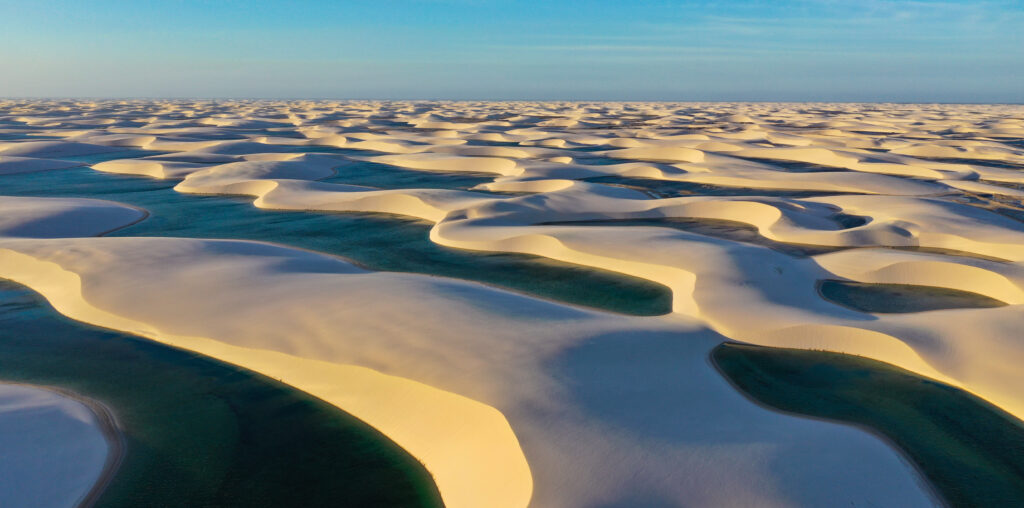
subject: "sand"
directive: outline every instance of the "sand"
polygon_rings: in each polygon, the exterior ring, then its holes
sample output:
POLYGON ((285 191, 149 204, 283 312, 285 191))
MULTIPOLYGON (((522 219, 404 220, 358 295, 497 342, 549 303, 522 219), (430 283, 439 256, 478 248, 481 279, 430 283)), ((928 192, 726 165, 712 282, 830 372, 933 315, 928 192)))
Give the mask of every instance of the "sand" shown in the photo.
MULTIPOLYGON (((774 413, 746 400, 718 375, 706 360, 709 350, 724 340, 859 354, 965 389, 1019 417, 1024 413, 1021 326, 1024 225, 1014 217, 1024 173, 1024 109, 1018 106, 761 104, 470 103, 356 102, 81 102, 57 125, 34 129, 65 141, 0 143, 0 154, 48 160, 130 146, 171 153, 99 162, 93 170, 181 180, 175 190, 182 193, 245 195, 263 209, 391 213, 432 221, 431 240, 442 245, 482 251, 527 253, 628 274, 667 285, 673 291, 673 313, 645 319, 584 310, 471 283, 418 275, 367 271, 334 257, 263 243, 172 238, 87 238, 138 219, 127 207, 70 200, 0 201, 12 218, 0 233, 0 276, 31 286, 68 316, 196 351, 267 374, 327 400, 379 429, 427 465, 448 506, 631 506, 642 504, 809 506, 844 503, 933 504, 914 469, 876 437, 856 429, 774 413), (816 290, 819 281, 829 279, 888 284, 917 284, 974 292, 1010 304, 999 308, 941 310, 904 314, 867 314, 825 301, 816 290), (513 195, 458 189, 383 189, 319 182, 350 160, 387 164, 418 171, 493 173, 477 190, 525 193, 513 195), (654 226, 572 226, 570 221, 676 218, 742 222, 772 241, 832 247, 837 251, 799 258, 750 243, 654 226), (640 189, 581 181, 593 177, 626 177, 744 189, 748 195, 684 195, 655 199, 640 189), (76 124, 79 118, 114 118, 145 110, 146 121, 99 128, 76 124), (68 210, 80 210, 79 232, 56 228, 68 210), (817 192, 817 197, 785 197, 785 191, 817 192), (838 213, 863 219, 844 226, 838 213)), ((2 105, 8 118, 38 115, 53 104, 20 100, 2 105)))
POLYGON ((103 406, 65 391, 17 384, 0 384, 0 479, 0 506, 64 507, 81 504, 89 506, 120 464, 122 450, 113 419, 103 406))

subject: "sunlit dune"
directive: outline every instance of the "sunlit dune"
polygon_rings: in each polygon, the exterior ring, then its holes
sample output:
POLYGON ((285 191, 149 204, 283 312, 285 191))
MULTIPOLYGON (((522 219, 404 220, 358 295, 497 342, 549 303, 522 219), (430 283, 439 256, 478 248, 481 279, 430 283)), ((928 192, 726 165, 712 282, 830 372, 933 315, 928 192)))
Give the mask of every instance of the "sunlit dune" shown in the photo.
POLYGON ((642 279, 671 290, 671 312, 662 316, 631 316, 580 307, 465 280, 365 268, 336 255, 280 244, 272 237, 245 242, 204 237, 104 237, 147 218, 147 211, 108 200, 30 195, 0 197, 0 277, 27 285, 73 319, 146 337, 260 372, 331 403, 376 428, 426 466, 449 508, 674 505, 730 506, 933 505, 937 495, 898 450, 864 429, 785 414, 751 402, 722 376, 707 358, 722 342, 836 352, 884 362, 975 395, 1018 419, 1024 417, 1024 313, 1024 126, 1021 106, 729 104, 651 103, 629 116, 615 103, 341 102, 68 102, 74 117, 53 126, 35 121, 52 106, 44 101, 6 101, 0 107, 12 128, 64 139, 0 141, 0 195, 6 179, 71 171, 109 172, 109 178, 171 180, 165 192, 198 200, 213 195, 245 200, 270 219, 299 211, 326 214, 372 213, 426 220, 433 245, 495 255, 524 254, 642 279), (851 291, 926 298, 931 287, 938 303, 879 311, 843 301, 827 280, 851 291), (353 168, 395 168, 394 182, 345 180, 353 168), (154 110, 142 125, 116 126, 117 119, 141 107, 154 110))

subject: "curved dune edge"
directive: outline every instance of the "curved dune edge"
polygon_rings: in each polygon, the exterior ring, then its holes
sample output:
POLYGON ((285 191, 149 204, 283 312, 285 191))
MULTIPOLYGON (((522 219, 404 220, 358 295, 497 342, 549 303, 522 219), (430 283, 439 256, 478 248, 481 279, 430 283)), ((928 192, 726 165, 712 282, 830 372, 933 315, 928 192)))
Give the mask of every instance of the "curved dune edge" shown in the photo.
POLYGON ((147 217, 148 212, 118 203, 104 200, 79 198, 51 198, 0 196, 0 237, 45 238, 99 235, 131 225, 147 217))
POLYGON ((29 385, 34 387, 52 391, 62 396, 72 399, 89 408, 98 421, 108 445, 109 450, 99 478, 89 491, 78 501, 77 506, 82 507, 92 507, 103 493, 116 475, 125 457, 125 437, 121 430, 114 411, 99 400, 89 398, 71 390, 54 386, 29 385))
MULTIPOLYGON (((66 119, 83 130, 61 132, 76 142, 15 146, 0 142, 0 149, 41 158, 101 152, 106 144, 182 152, 131 162, 101 163, 95 169, 186 179, 177 190, 194 193, 250 194, 261 208, 399 213, 432 221, 431 239, 440 244, 483 251, 525 252, 641 276, 672 287, 676 317, 686 315, 727 336, 747 342, 863 354, 964 388, 1019 416, 1024 413, 1021 393, 1020 308, 923 312, 899 316, 871 316, 823 302, 814 288, 825 277, 882 283, 904 282, 968 289, 1016 304, 1022 299, 1024 248, 1019 223, 954 201, 990 191, 1019 199, 1019 192, 985 182, 1022 185, 1020 170, 925 159, 945 158, 1018 164, 1024 156, 1009 140, 1024 138, 1024 124, 1013 106, 971 106, 970 112, 955 106, 768 105, 596 104, 501 104, 321 103, 315 110, 284 103, 234 104, 230 113, 190 103, 198 116, 187 124, 165 123, 157 113, 149 125, 109 128, 116 120, 66 119), (355 158, 432 171, 477 171, 487 166, 496 178, 479 189, 537 192, 536 196, 501 198, 462 191, 394 190, 308 182, 323 175, 314 156, 296 156, 288 148, 315 145, 379 152, 355 158), (794 260, 757 246, 654 227, 575 227, 543 225, 549 221, 647 219, 664 217, 734 220, 752 226, 760 236, 776 241, 856 249, 794 260), (593 177, 644 178, 666 182, 781 191, 799 190, 864 194, 807 198, 699 196, 663 199, 639 186, 616 188, 576 180, 593 177), (886 250, 879 247, 948 249, 995 260, 886 250), (837 212, 865 216, 866 224, 840 227, 829 217, 837 212), (247 129, 246 140, 218 140, 220 127, 247 129), (306 139, 251 134, 253 129, 300 132, 306 139), (517 143, 515 147, 469 146, 471 140, 517 143), (264 117, 269 106, 289 109, 286 114, 264 117), (979 139, 942 139, 949 134, 979 139)), ((533 462, 538 448, 529 448, 531 429, 508 401, 480 396, 481 391, 461 385, 454 390, 500 408, 514 425, 533 462)), ((537 473, 535 503, 549 504, 542 491, 558 484, 549 463, 537 473)), ((92 102, 87 109, 102 116, 118 114, 117 108, 92 102)), ((56 127, 55 118, 25 118, 21 122, 56 127)))
MULTIPOLYGON (((732 265, 734 242, 713 241, 696 248, 659 228, 536 226, 536 222, 582 217, 677 217, 723 219, 751 224, 765 237, 778 241, 849 247, 885 245, 896 247, 928 246, 1020 259, 1024 252, 1024 234, 1003 217, 962 205, 906 196, 836 196, 801 200, 780 198, 710 197, 701 196, 651 200, 634 199, 631 190, 598 191, 597 186, 579 182, 538 195, 511 198, 483 196, 467 191, 428 189, 378 189, 291 179, 250 177, 262 171, 257 162, 216 166, 188 176, 174 188, 187 193, 243 194, 253 196, 256 207, 286 210, 382 212, 410 216, 434 222, 429 238, 440 245, 481 251, 531 254, 636 276, 669 286, 673 293, 673 312, 698 318, 728 337, 757 344, 821 349, 870 357, 964 389, 1019 417, 1024 417, 1024 398, 1008 387, 1024 380, 1011 366, 1016 356, 1024 359, 1024 347, 1016 346, 1000 351, 997 367, 984 357, 995 353, 995 345, 967 350, 959 343, 971 330, 963 326, 947 326, 939 337, 934 327, 918 320, 915 332, 905 325, 911 317, 877 317, 865 322, 861 315, 835 309, 816 294, 816 280, 840 277, 866 282, 914 283, 968 290, 1011 303, 1019 302, 1024 273, 1011 265, 977 261, 942 262, 943 256, 867 248, 820 255, 807 260, 759 253, 761 247, 746 247, 742 267, 732 265), (840 229, 829 217, 838 210, 872 217, 865 225, 840 229), (530 204, 537 198, 546 198, 546 213, 538 213, 530 204), (751 289, 737 282, 752 276, 763 281, 751 289), (755 273, 774 263, 779 275, 755 273), (887 265, 870 273, 850 267, 887 265), (978 223, 964 224, 962 217, 977 217, 978 223)), ((277 163, 296 175, 318 171, 317 164, 295 159, 277 163)), ((976 312, 970 315, 972 324, 984 319, 976 312)), ((957 316, 941 310, 939 316, 957 316)))
POLYGON ((125 318, 92 306, 83 296, 80 277, 52 262, 40 261, 29 256, 0 248, 1 276, 27 286, 40 293, 61 313, 76 320, 141 336, 246 368, 276 379, 331 403, 376 428, 421 461, 434 478, 446 506, 451 508, 483 506, 525 507, 531 498, 533 482, 526 459, 508 422, 498 410, 467 398, 407 379, 383 374, 367 368, 306 359, 271 351, 239 347, 204 338, 168 334, 141 322, 125 318), (406 417, 413 411, 417 414, 415 418, 406 417))
MULTIPOLYGON (((474 250, 531 254, 639 277, 669 286, 673 293, 673 311, 700 319, 730 338, 762 345, 819 349, 863 356, 886 362, 966 390, 1019 417, 1024 417, 1024 400, 994 376, 1022 377, 1003 367, 985 372, 981 358, 958 358, 952 365, 939 366, 951 358, 921 356, 922 345, 904 337, 904 331, 887 323, 903 318, 879 318, 873 323, 857 322, 853 314, 832 309, 819 298, 814 288, 818 279, 843 276, 867 282, 900 282, 928 280, 930 285, 973 291, 1013 303, 1019 288, 997 272, 1016 273, 996 263, 975 262, 980 268, 934 261, 941 256, 877 249, 860 249, 819 256, 807 261, 778 256, 772 261, 797 275, 781 278, 769 284, 789 284, 796 297, 776 291, 772 298, 708 298, 697 294, 700 285, 704 295, 713 287, 722 295, 747 292, 718 277, 735 278, 734 270, 716 266, 725 252, 708 244, 707 261, 674 257, 668 254, 682 247, 664 236, 659 228, 585 228, 585 232, 570 226, 532 226, 529 214, 522 219, 507 213, 518 199, 474 198, 461 191, 334 189, 343 186, 291 180, 235 180, 229 176, 202 190, 255 196, 254 205, 260 208, 381 212, 412 216, 435 222, 429 238, 440 245, 474 250), (849 266, 881 264, 898 257, 903 266, 875 271, 875 276, 847 270, 849 266), (505 214, 499 222, 490 219, 488 209, 499 202, 505 214), (651 255, 651 245, 664 245, 665 254, 651 255), (812 303, 817 317, 800 308, 812 303), (750 300, 750 306, 735 306, 744 299, 750 300), (989 279, 975 277, 979 273, 991 275, 989 279), (964 272, 975 278, 965 283, 964 272)), ((802 240, 809 233, 792 225, 783 207, 771 206, 770 200, 724 199, 697 197, 635 202, 616 216, 649 216, 651 206, 666 216, 725 218, 752 223, 771 237, 790 241, 795 230, 802 240)), ((979 228, 967 229, 955 224, 942 228, 932 226, 937 245, 1007 255, 1017 252, 1000 248, 1019 237, 1004 230, 979 228)), ((932 205, 881 196, 818 198, 809 202, 898 202, 911 211, 932 205)), ((860 227, 848 230, 828 229, 812 232, 819 241, 826 235, 860 234, 860 227)), ((186 180, 175 189, 191 192, 199 191, 186 180)), ((941 350, 925 347, 934 354, 953 350, 948 345, 941 350)), ((880 235, 867 235, 873 241, 886 238, 883 228, 880 235)), ((888 228, 885 222, 875 222, 875 227, 888 228)), ((1024 275, 1017 273, 1019 284, 1024 284, 1024 275)), ((1020 353, 1011 349, 1009 358, 1020 353)))
MULTIPOLYGON (((461 506, 586 506, 648 499, 635 489, 653 488, 673 501, 693 500, 706 505, 747 505, 756 501, 769 506, 820 505, 823 499, 897 496, 912 505, 928 505, 914 473, 888 446, 867 434, 780 415, 755 407, 738 394, 706 364, 707 351, 724 339, 695 321, 679 316, 651 319, 601 315, 538 302, 529 319, 481 320, 463 300, 449 302, 472 324, 435 337, 441 363, 450 374, 427 378, 445 387, 453 378, 469 378, 454 385, 461 392, 501 408, 504 418, 490 407, 474 403, 499 422, 466 440, 460 433, 479 430, 477 421, 465 421, 463 405, 435 417, 438 390, 374 371, 248 348, 258 343, 259 328, 275 326, 272 319, 261 325, 224 309, 193 315, 195 306, 172 307, 166 312, 147 313, 177 300, 195 298, 202 308, 227 299, 243 306, 255 290, 271 301, 282 296, 264 284, 285 285, 295 277, 304 291, 323 296, 309 277, 320 278, 345 264, 324 256, 253 242, 157 238, 81 238, 66 240, 11 240, 0 252, 0 274, 40 291, 64 315, 145 336, 260 371, 350 410, 350 404, 367 407, 370 414, 393 416, 398 422, 365 420, 415 456, 431 453, 430 446, 449 448, 469 444, 470 451, 447 449, 458 482, 489 474, 488 485, 453 485, 472 490, 452 496, 442 491, 446 504, 461 506), (210 288, 262 269, 226 255, 243 248, 257 258, 306 260, 305 267, 290 265, 239 294, 239 287, 227 288, 221 297, 203 298, 208 286, 193 277, 209 277, 211 268, 221 274, 210 288), (518 440, 531 462, 528 469, 507 471, 508 462, 493 468, 472 459, 495 460, 493 439, 507 437, 518 440), (212 336, 243 339, 242 347, 159 328, 188 329, 186 314, 202 322, 223 321, 227 328, 211 327, 212 336), (187 259, 182 244, 219 246, 213 257, 177 264, 165 280, 159 275, 167 261, 187 259), (510 492, 508 480, 519 472, 525 484, 533 471, 532 491, 510 492), (823 446, 835 453, 829 457, 855 457, 856 471, 843 461, 818 461, 823 446), (597 395, 616 401, 613 413, 590 406, 597 395), (466 341, 467 331, 485 331, 488 341, 466 341), (824 474, 832 481, 813 488, 802 485, 824 474), (389 397, 399 401, 384 412, 376 406, 389 397), (672 421, 670 436, 657 420, 672 421), (350 389, 348 383, 371 383, 371 387, 350 389), (484 371, 468 372, 479 359, 484 371), (170 292, 166 301, 159 295, 164 287, 170 292), (413 443, 395 438, 411 434, 413 443), (516 426, 515 437, 504 419, 516 426), (428 425, 419 424, 423 411, 428 425)), ((357 322, 346 334, 337 325, 351 322, 360 311, 338 321, 313 319, 307 331, 336 330, 320 337, 349 337, 362 350, 357 322)), ((365 279, 376 287, 392 276, 352 268, 337 272, 338 278, 365 279)), ((472 289, 468 283, 435 285, 436 278, 408 277, 430 282, 430 290, 472 289)), ((302 316, 289 312, 278 319, 297 332, 302 316)), ((400 362, 403 352, 385 342, 377 346, 400 362)), ((359 299, 358 284, 342 306, 326 307, 337 312, 359 299)), ((526 298, 506 293, 499 302, 526 304, 526 298)), ((290 311, 309 312, 316 297, 290 311)), ((312 333, 294 344, 316 346, 312 333)), ((425 342, 411 354, 425 356, 425 342)), ((260 317, 273 310, 273 305, 259 308, 260 317)), ((497 291, 479 289, 497 298, 497 291)))
POLYGON ((91 506, 116 472, 123 458, 123 440, 111 411, 101 403, 60 387, 0 381, 0 422, 7 431, 15 431, 0 438, 17 440, 21 443, 5 443, 0 470, 11 473, 0 486, 0 501, 7 506, 57 506, 62 505, 91 506), (27 476, 26 472, 36 473, 34 477, 27 476))

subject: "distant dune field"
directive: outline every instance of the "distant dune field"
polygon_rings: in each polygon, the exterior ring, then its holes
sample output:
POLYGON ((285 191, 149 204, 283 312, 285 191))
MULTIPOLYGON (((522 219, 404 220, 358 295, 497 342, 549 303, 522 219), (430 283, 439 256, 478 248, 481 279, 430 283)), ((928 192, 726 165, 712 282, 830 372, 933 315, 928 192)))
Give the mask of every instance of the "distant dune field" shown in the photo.
MULTIPOLYGON (((0 100, 0 277, 28 286, 71 319, 151 339, 252 370, 307 392, 364 421, 424 464, 448 508, 630 506, 929 506, 949 501, 950 484, 930 474, 928 454, 904 450, 884 416, 860 421, 810 407, 814 399, 801 395, 806 411, 775 407, 761 391, 756 399, 717 369, 710 354, 723 343, 844 353, 903 369, 877 379, 925 379, 976 412, 1024 452, 1024 333, 1024 122, 1024 107, 1008 105, 757 103, 604 103, 296 101, 54 101, 0 100)), ((1000 462, 1008 482, 1002 492, 1024 494, 1024 465, 1000 462)), ((871 368, 872 362, 835 363, 834 369, 871 368)))

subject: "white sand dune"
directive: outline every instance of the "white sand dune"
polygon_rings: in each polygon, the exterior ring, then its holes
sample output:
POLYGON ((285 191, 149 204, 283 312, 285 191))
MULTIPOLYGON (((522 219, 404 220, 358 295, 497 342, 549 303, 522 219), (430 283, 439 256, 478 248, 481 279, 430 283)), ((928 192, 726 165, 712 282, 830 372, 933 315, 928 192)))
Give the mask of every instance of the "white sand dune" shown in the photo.
POLYGON ((837 497, 860 500, 902 499, 906 505, 929 504, 909 467, 874 437, 848 428, 779 415, 753 405, 731 389, 706 361, 707 351, 724 338, 687 319, 652 320, 600 315, 472 284, 424 276, 366 272, 336 259, 252 242, 142 238, 99 238, 71 240, 4 240, 0 245, 3 275, 41 291, 61 312, 81 320, 142 335, 255 369, 334 403, 381 430, 428 466, 448 506, 523 506, 530 500, 541 506, 630 505, 650 499, 707 504, 819 505, 837 497), (824 448, 840 461, 809 460, 824 448), (823 476, 829 480, 820 487, 796 488, 823 476), (672 358, 659 367, 642 358, 672 358), (852 476, 847 459, 865 468, 852 476), (779 464, 785 464, 785 478, 775 475, 779 464), (681 408, 666 413, 665 402, 681 408), (636 363, 624 359, 642 354, 636 363))
POLYGON ((24 197, 0 196, 0 237, 52 238, 99 235, 143 219, 146 215, 146 211, 112 202, 92 199, 42 198, 24 197))
POLYGON ((0 505, 12 507, 50 507, 61 508, 74 505, 87 495, 103 471, 108 455, 108 443, 97 417, 85 403, 47 389, 30 386, 0 383, 0 494, 0 505))
POLYGON ((9 157, 28 157, 57 159, 64 157, 86 155, 118 151, 123 149, 116 147, 78 142, 46 140, 41 141, 11 142, 0 142, 0 156, 9 157))
POLYGON ((84 165, 81 163, 68 161, 49 159, 42 159, 27 157, 17 157, 0 155, 0 175, 61 169, 84 165))
MULTIPOLYGON (((1024 323, 1024 227, 1019 185, 1024 183, 1024 111, 1020 106, 732 104, 282 102, 172 103, 145 126, 113 126, 124 105, 80 102, 75 115, 54 124, 23 122, 40 133, 75 133, 74 141, 10 142, 0 152, 51 160, 85 145, 135 146, 172 153, 96 164, 94 170, 181 180, 174 189, 182 193, 248 195, 260 209, 395 213, 431 221, 430 241, 453 248, 532 254, 645 278, 672 289, 673 314, 643 319, 582 310, 469 283, 418 275, 368 272, 336 258, 259 243, 167 238, 64 238, 74 233, 45 233, 70 210, 91 210, 79 237, 103 232, 107 221, 133 221, 126 211, 99 210, 78 202, 0 201, 0 209, 20 210, 0 234, 0 275, 30 285, 70 317, 148 337, 257 370, 321 397, 375 426, 428 466, 448 506, 822 505, 876 503, 905 506, 932 503, 915 473, 885 444, 859 430, 772 413, 740 397, 706 362, 709 348, 727 339, 767 345, 830 350, 878 359, 971 391, 1018 417, 1024 416, 1024 342, 1016 332, 1024 323), (824 300, 817 288, 823 279, 934 286, 978 293, 1009 304, 1000 308, 944 310, 905 314, 866 314, 824 300), (488 173, 494 180, 472 189, 379 188, 319 182, 352 161, 366 161, 439 174, 488 173), (611 223, 583 227, 566 221, 684 220, 696 230, 611 223), (772 249, 770 241, 836 250, 807 257, 772 249), (360 155, 301 154, 302 146, 344 148, 360 155), (763 245, 742 242, 722 224, 741 225, 763 245)), ((19 117, 39 118, 46 102, 19 106, 19 117)))

